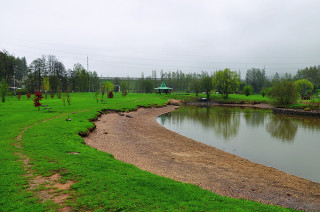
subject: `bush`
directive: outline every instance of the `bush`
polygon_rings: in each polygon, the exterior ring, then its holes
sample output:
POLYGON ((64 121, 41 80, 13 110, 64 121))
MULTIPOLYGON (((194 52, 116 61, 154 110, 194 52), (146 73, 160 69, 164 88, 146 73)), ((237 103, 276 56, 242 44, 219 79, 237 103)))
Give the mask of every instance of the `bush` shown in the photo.
POLYGON ((286 106, 291 105, 296 103, 299 96, 295 85, 293 82, 287 81, 281 81, 281 82, 273 86, 268 93, 268 95, 272 100, 273 101, 272 104, 276 106, 286 106))
POLYGON ((261 89, 260 95, 261 93, 262 97, 264 97, 269 94, 269 93, 271 89, 271 87, 267 87, 269 88, 266 88, 262 90, 261 89))
POLYGON ((26 94, 26 95, 29 100, 31 98, 31 94, 29 93, 26 94))
POLYGON ((40 106, 43 105, 39 102, 42 100, 43 96, 41 91, 36 91, 35 93, 35 97, 33 101, 34 101, 34 106, 38 108, 38 110, 40 110, 40 106))
POLYGON ((21 93, 19 92, 18 91, 17 98, 20 102, 21 97, 21 93))
POLYGON ((108 98, 113 98, 113 96, 114 96, 112 91, 109 91, 108 94, 108 98))
POLYGON ((246 85, 243 89, 243 93, 247 96, 252 95, 253 94, 254 88, 250 85, 246 85))

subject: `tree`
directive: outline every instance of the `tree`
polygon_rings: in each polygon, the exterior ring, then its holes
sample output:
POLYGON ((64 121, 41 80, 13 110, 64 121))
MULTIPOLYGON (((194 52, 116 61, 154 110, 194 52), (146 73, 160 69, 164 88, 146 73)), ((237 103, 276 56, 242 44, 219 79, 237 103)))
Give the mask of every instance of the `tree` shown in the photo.
POLYGON ((152 77, 154 81, 154 87, 158 86, 157 85, 157 74, 156 70, 152 70, 152 77))
POLYGON ((154 83, 152 81, 151 77, 147 77, 146 79, 142 81, 142 86, 141 84, 142 90, 146 93, 152 93, 154 88, 154 83))
POLYGON ((272 80, 272 84, 274 85, 280 82, 280 77, 278 73, 276 72, 272 80))
POLYGON ((212 77, 207 74, 209 73, 204 72, 202 75, 200 82, 200 83, 202 90, 206 93, 208 101, 210 98, 210 92, 212 91, 213 87, 212 81, 212 77))
POLYGON ((33 60, 29 67, 32 72, 35 85, 34 83, 34 90, 39 90, 40 92, 41 88, 41 74, 43 71, 42 72, 43 66, 43 62, 41 58, 40 58, 33 60))
POLYGON ((198 78, 194 78, 190 83, 190 87, 192 91, 196 93, 196 96, 198 96, 198 94, 201 90, 201 86, 200 81, 198 78))
POLYGON ((314 66, 315 67, 309 67, 311 68, 306 67, 305 69, 299 70, 298 71, 296 75, 294 76, 294 80, 306 79, 310 81, 314 86, 316 88, 320 88, 320 69, 318 65, 318 67, 314 66))
POLYGON ((305 94, 308 93, 310 94, 313 90, 314 86, 313 85, 309 80, 305 79, 300 79, 302 80, 295 81, 294 83, 297 89, 297 90, 301 97, 305 94))
POLYGON ((45 93, 45 99, 47 99, 47 92, 50 88, 50 83, 49 79, 51 78, 47 77, 44 77, 43 80, 43 89, 45 93))
POLYGON ((287 106, 296 103, 298 97, 298 93, 295 85, 293 82, 282 80, 282 81, 276 84, 272 87, 268 93, 268 96, 273 100, 273 104, 276 106, 287 106))
POLYGON ((100 82, 100 80, 98 76, 97 72, 93 71, 95 72, 89 72, 90 84, 90 91, 95 91, 99 90, 100 82))
POLYGON ((215 72, 214 76, 213 77, 213 84, 214 86, 225 99, 227 99, 229 94, 237 91, 240 85, 240 79, 238 73, 235 71, 230 71, 230 69, 227 69, 223 70, 222 72, 222 70, 215 72))
POLYGON ((256 68, 252 68, 248 70, 247 69, 246 76, 246 83, 247 85, 251 85, 254 89, 255 94, 256 93, 259 93, 264 85, 266 79, 265 70, 263 69, 261 70, 256 68))
POLYGON ((114 84, 112 82, 108 81, 103 84, 105 84, 105 88, 107 92, 112 91, 114 91, 114 84))
POLYGON ((246 96, 252 95, 254 91, 253 87, 250 85, 246 85, 245 87, 244 85, 243 92, 246 96))
POLYGON ((2 79, 2 80, 0 84, 0 91, 1 99, 4 104, 5 101, 5 97, 9 92, 9 87, 5 79, 2 79))
POLYGON ((122 92, 122 93, 127 92, 128 88, 129 88, 128 83, 127 81, 121 81, 120 84, 120 88, 122 92))
POLYGON ((103 97, 106 91, 109 95, 109 92, 113 92, 114 88, 114 86, 112 82, 108 81, 106 82, 102 85, 101 91, 102 93, 102 99, 103 101, 103 97))

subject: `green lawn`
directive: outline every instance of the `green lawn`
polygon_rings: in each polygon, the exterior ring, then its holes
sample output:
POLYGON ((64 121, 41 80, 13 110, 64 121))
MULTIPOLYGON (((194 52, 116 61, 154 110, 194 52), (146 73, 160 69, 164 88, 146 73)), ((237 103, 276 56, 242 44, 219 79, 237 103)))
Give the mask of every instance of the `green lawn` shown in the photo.
POLYGON ((94 93, 73 93, 71 97, 71 105, 64 105, 61 99, 53 98, 43 99, 42 103, 47 104, 52 108, 50 112, 39 111, 34 107, 31 99, 27 100, 26 96, 22 96, 20 102, 14 97, 7 97, 6 102, 0 104, 0 211, 55 211, 59 206, 50 201, 42 203, 34 193, 26 189, 28 185, 28 178, 16 153, 21 151, 30 158, 33 165, 32 169, 36 175, 49 176, 59 171, 64 180, 72 180, 76 183, 71 186, 71 197, 66 204, 72 206, 73 210, 112 211, 124 210, 129 211, 148 211, 152 210, 165 211, 285 211, 289 210, 275 206, 265 205, 251 201, 223 197, 193 185, 178 182, 143 171, 132 165, 115 160, 112 155, 99 151, 83 144, 83 140, 77 133, 81 131, 86 131, 94 125, 87 120, 95 117, 101 109, 118 110, 134 110, 139 106, 148 107, 155 104, 162 105, 170 98, 182 98, 182 95, 129 94, 125 99, 118 94, 112 99, 107 99, 105 104, 97 103, 94 97, 94 93), (24 132, 22 139, 22 149, 15 148, 16 138, 24 128, 33 125, 24 132), (78 152, 81 154, 66 154, 69 152, 78 152), (68 115, 72 121, 66 121, 68 115), (40 121, 55 118, 45 122, 40 121))

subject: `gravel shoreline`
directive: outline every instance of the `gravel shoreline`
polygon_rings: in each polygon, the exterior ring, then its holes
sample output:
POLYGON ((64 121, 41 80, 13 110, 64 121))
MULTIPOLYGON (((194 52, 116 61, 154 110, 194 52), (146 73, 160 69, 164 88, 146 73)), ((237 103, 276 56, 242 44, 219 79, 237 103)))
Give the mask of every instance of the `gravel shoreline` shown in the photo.
POLYGON ((96 128, 88 137, 84 138, 86 143, 94 148, 113 154, 115 158, 124 162, 132 164, 144 170, 182 182, 194 184, 218 194, 235 198, 240 198, 302 210, 311 211, 320 211, 320 184, 295 176, 286 173, 270 167, 255 163, 211 146, 201 143, 171 131, 158 124, 155 118, 160 115, 174 110, 179 107, 170 105, 162 108, 151 108, 147 109, 141 108, 134 112, 124 113, 129 116, 121 116, 117 113, 109 113, 101 117, 95 122, 96 128))

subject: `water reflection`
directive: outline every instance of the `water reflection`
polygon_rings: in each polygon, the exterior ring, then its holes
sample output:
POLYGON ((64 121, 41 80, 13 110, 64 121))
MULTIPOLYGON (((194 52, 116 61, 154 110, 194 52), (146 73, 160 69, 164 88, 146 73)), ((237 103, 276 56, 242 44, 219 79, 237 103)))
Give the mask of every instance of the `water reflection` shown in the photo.
POLYGON ((266 110, 246 108, 216 107, 201 107, 187 106, 171 113, 158 117, 159 123, 171 130, 209 145, 211 145, 226 151, 254 161, 260 163, 318 182, 320 182, 320 156, 319 152, 320 146, 320 119, 279 115, 273 114, 271 110, 266 110))
POLYGON ((267 132, 270 133, 271 136, 279 139, 283 141, 287 141, 292 142, 294 139, 296 135, 298 128, 298 123, 295 121, 287 117, 285 117, 281 115, 275 115, 277 116, 272 116, 270 121, 269 122, 266 127, 267 132))
POLYGON ((179 126, 186 120, 192 120, 193 123, 200 123, 203 128, 213 130, 217 136, 222 136, 226 141, 231 138, 236 136, 238 132, 240 123, 240 119, 239 114, 234 112, 227 108, 223 108, 201 107, 191 107, 190 109, 186 109, 182 108, 177 112, 173 113, 169 113, 162 116, 160 116, 160 123, 164 126, 168 120, 171 124, 175 124, 179 126))
POLYGON ((264 125, 266 116, 261 113, 266 113, 261 111, 256 110, 258 111, 246 112, 244 112, 244 117, 246 121, 246 124, 252 127, 259 127, 261 124, 262 126, 264 125))
MULTIPOLYGON (((177 124, 179 126, 186 120, 192 120, 192 122, 196 122, 201 124, 203 128, 213 130, 216 136, 221 137, 221 136, 227 141, 231 138, 236 137, 239 130, 241 117, 244 117, 247 126, 253 130, 253 128, 265 127, 266 130, 271 136, 280 140, 289 142, 294 140, 296 134, 298 129, 298 124, 297 120, 291 118, 283 115, 275 115, 265 110, 249 109, 218 107, 188 107, 186 108, 182 108, 178 111, 173 113, 169 113, 159 117, 160 123, 164 126, 169 119, 173 124, 177 124)), ((311 121, 307 119, 301 119, 300 122, 308 125, 308 129, 319 129, 319 123, 317 120, 311 121)))

